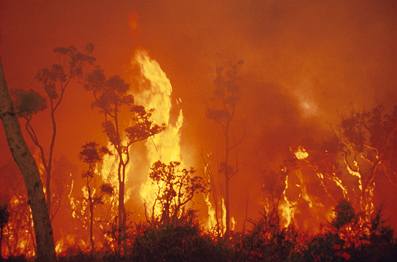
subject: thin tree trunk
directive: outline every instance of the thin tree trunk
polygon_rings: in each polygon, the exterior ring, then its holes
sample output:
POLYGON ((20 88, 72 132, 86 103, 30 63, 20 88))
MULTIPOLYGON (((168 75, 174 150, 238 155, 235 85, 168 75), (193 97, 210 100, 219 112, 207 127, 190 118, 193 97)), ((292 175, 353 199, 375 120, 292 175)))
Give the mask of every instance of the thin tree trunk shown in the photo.
POLYGON ((1 225, 0 226, 0 260, 1 262, 3 258, 2 255, 2 247, 3 231, 3 227, 5 226, 1 225))
POLYGON ((95 205, 93 200, 92 195, 91 187, 89 182, 89 178, 87 175, 86 181, 86 185, 88 193, 88 197, 89 213, 89 239, 91 247, 91 254, 95 253, 94 252, 94 248, 93 229, 94 211, 94 205, 95 205))
POLYGON ((20 130, 19 124, 8 89, 4 75, 2 66, 0 63, 0 117, 2 121, 9 148, 17 165, 20 170, 24 180, 28 195, 29 202, 32 212, 33 222, 37 246, 36 253, 38 261, 47 262, 56 261, 53 236, 48 210, 46 204, 43 188, 39 173, 38 168, 32 155, 28 148, 20 130))
POLYGON ((46 187, 47 203, 48 209, 50 216, 50 220, 52 216, 51 208, 52 206, 51 180, 52 172, 53 152, 54 153, 55 142, 57 134, 57 126, 55 118, 55 110, 52 104, 52 100, 50 98, 51 104, 51 118, 52 132, 49 150, 48 163, 47 162, 46 177, 46 187))
POLYGON ((124 249, 125 233, 125 228, 124 230, 125 224, 124 205, 124 183, 121 181, 119 181, 119 233, 118 242, 119 248, 118 246, 119 251, 119 255, 124 255, 125 251, 124 249))
MULTIPOLYGON (((116 132, 118 145, 115 145, 119 158, 118 171, 119 193, 119 200, 118 213, 119 217, 118 226, 118 255, 121 256, 125 255, 126 249, 126 239, 125 210, 124 202, 125 186, 125 171, 126 163, 124 163, 123 152, 123 147, 121 139, 118 118, 118 107, 116 104, 114 115, 114 121, 116 132)), ((127 153, 128 155, 128 150, 127 153)))
POLYGON ((95 245, 93 235, 94 213, 94 205, 91 201, 90 206, 90 220, 89 233, 91 248, 91 254, 93 254, 95 250, 95 245))
POLYGON ((226 227, 225 236, 227 237, 229 233, 230 229, 230 189, 229 162, 229 122, 228 122, 225 129, 225 156, 224 169, 225 189, 225 198, 226 218, 226 227))

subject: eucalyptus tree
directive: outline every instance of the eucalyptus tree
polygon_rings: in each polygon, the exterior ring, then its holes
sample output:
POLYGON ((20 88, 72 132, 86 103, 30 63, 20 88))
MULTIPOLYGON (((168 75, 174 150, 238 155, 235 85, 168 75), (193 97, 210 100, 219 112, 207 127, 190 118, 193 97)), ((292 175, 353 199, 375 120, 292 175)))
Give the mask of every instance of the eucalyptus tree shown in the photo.
POLYGON ((127 168, 130 163, 130 151, 133 144, 143 141, 152 136, 162 131, 165 127, 154 124, 151 120, 151 110, 147 110, 142 106, 136 105, 129 86, 120 76, 114 75, 110 77, 106 77, 102 69, 96 68, 87 76, 85 88, 91 92, 94 98, 93 106, 97 108, 103 115, 104 119, 102 124, 104 132, 110 144, 109 150, 115 153, 117 164, 118 194, 118 251, 121 256, 126 253, 126 224, 125 199, 125 190, 126 174, 127 168))

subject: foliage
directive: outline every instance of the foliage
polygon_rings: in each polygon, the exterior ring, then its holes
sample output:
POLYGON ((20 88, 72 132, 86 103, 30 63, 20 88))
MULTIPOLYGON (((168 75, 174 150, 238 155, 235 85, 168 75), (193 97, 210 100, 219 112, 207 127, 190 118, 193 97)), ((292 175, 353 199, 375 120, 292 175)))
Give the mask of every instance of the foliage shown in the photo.
POLYGON ((37 73, 35 78, 39 84, 42 94, 32 89, 26 90, 20 89, 15 91, 15 105, 17 114, 25 120, 25 129, 34 146, 38 149, 40 162, 44 168, 46 195, 46 201, 50 216, 53 217, 60 206, 61 192, 55 192, 58 194, 53 194, 52 189, 52 179, 54 151, 57 135, 57 113, 64 98, 67 90, 73 81, 83 76, 83 68, 92 64, 95 60, 92 54, 94 48, 92 44, 88 44, 85 49, 81 51, 73 46, 67 47, 59 47, 54 49, 54 53, 59 56, 60 62, 41 69, 37 73), (44 142, 32 122, 34 114, 47 109, 49 113, 48 121, 50 126, 49 135, 44 136, 49 139, 44 142), (53 207, 53 197, 57 206, 53 207))
POLYGON ((228 258, 229 254, 228 250, 222 244, 211 239, 211 237, 206 235, 201 232, 197 224, 188 223, 182 220, 178 220, 180 221, 168 224, 159 224, 144 226, 140 232, 138 232, 133 245, 132 254, 132 260, 135 261, 230 261, 228 258))
MULTIPOLYGON (((149 176, 152 181, 156 184, 157 188, 156 198, 152 209, 154 210, 158 204, 161 209, 161 215, 160 222, 164 223, 168 223, 185 215, 185 205, 191 201, 196 193, 204 193, 207 189, 206 183, 202 177, 193 175, 195 170, 180 167, 181 163, 174 161, 167 164, 157 161, 152 166, 149 176)), ((152 217, 154 212, 152 211, 152 217)))
POLYGON ((213 106, 207 110, 207 117, 225 126, 233 117, 235 110, 236 105, 239 97, 240 89, 237 83, 239 69, 243 62, 239 61, 227 67, 217 67, 216 72, 216 77, 214 81, 215 87, 213 95, 213 106))
POLYGON ((105 147, 101 146, 94 142, 88 142, 82 146, 82 149, 80 153, 80 157, 83 162, 87 164, 87 170, 81 175, 85 181, 85 185, 83 189, 83 200, 81 208, 81 211, 87 211, 81 213, 88 222, 89 237, 91 246, 91 251, 93 252, 95 247, 93 229, 94 231, 94 224, 96 221, 94 214, 95 206, 104 204, 104 200, 105 196, 109 196, 113 195, 114 189, 110 184, 99 181, 102 184, 98 185, 98 181, 99 177, 98 171, 98 165, 102 162, 104 154, 110 154, 109 150, 105 147))
POLYGON ((349 223, 353 222, 353 220, 357 219, 357 216, 350 202, 344 199, 343 199, 336 205, 335 210, 336 215, 334 219, 332 220, 331 224, 337 229, 339 229, 345 225, 349 223))
POLYGON ((331 224, 332 228, 327 231, 314 236, 307 246, 301 257, 303 261, 393 261, 397 252, 397 246, 394 238, 392 229, 386 226, 381 218, 381 212, 379 211, 372 218, 369 224, 364 221, 358 221, 359 217, 355 212, 350 203, 345 200, 341 200, 335 208, 336 215, 331 224))
POLYGON ((235 248, 236 255, 235 256, 237 261, 285 261, 291 258, 297 243, 297 232, 292 228, 280 228, 277 210, 276 210, 267 214, 253 225, 253 230, 242 236, 241 241, 238 242, 235 248))
POLYGON ((23 89, 16 89, 15 91, 14 89, 15 103, 15 107, 17 108, 17 112, 21 117, 28 118, 32 117, 32 115, 37 113, 47 108, 47 103, 44 97, 42 97, 39 93, 32 89, 27 90, 23 89))
POLYGON ((127 248, 126 225, 126 214, 124 204, 125 185, 126 169, 130 162, 130 151, 133 144, 144 140, 162 131, 164 127, 153 123, 150 118, 151 116, 151 111, 146 109, 142 106, 135 105, 133 97, 130 93, 130 87, 120 76, 116 75, 106 77, 104 71, 98 67, 86 76, 85 88, 92 93, 94 99, 93 106, 97 108, 104 116, 103 129, 112 147, 110 151, 114 152, 117 163, 117 177, 119 185, 118 190, 118 233, 117 237, 119 254, 125 253, 127 248), (129 111, 127 117, 127 125, 123 124, 121 116, 126 110, 129 111))
POLYGON ((230 165, 230 154, 232 150, 238 146, 241 141, 236 142, 231 139, 232 133, 232 122, 235 116, 236 108, 240 93, 240 89, 238 83, 238 72, 243 62, 239 60, 237 63, 233 63, 225 67, 217 67, 216 72, 216 77, 214 82, 215 86, 211 103, 211 107, 208 108, 206 114, 208 118, 216 122, 221 127, 224 140, 224 157, 219 166, 219 172, 223 173, 225 190, 224 195, 226 214, 226 226, 225 235, 229 233, 231 224, 230 205, 230 178, 237 173, 237 165, 234 167, 230 165))

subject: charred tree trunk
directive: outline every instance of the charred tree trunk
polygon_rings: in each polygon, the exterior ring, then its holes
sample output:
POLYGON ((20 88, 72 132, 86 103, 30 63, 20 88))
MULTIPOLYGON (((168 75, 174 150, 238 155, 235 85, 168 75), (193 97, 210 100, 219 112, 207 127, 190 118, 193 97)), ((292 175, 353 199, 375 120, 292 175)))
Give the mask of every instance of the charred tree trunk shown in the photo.
POLYGON ((38 169, 33 157, 27 146, 20 130, 19 124, 8 89, 1 64, 0 65, 0 115, 9 147, 14 159, 18 166, 23 177, 28 194, 29 203, 32 211, 33 222, 37 246, 36 251, 37 259, 38 261, 49 262, 56 261, 56 258, 51 224, 43 190, 43 186, 40 177, 38 169))

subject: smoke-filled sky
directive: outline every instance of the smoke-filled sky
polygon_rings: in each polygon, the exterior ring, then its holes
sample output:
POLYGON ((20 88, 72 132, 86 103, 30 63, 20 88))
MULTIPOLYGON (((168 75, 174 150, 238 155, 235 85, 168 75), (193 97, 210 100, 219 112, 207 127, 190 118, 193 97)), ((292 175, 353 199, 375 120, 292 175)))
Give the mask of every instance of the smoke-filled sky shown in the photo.
MULTIPOLYGON (((181 98, 185 119, 182 135, 184 152, 191 163, 200 169, 202 155, 209 152, 221 154, 221 130, 206 118, 205 112, 210 100, 217 66, 240 60, 244 60, 239 79, 241 91, 234 129, 236 138, 244 135, 243 141, 231 158, 239 164, 239 172, 232 180, 232 209, 236 210, 248 200, 260 200, 260 187, 266 180, 262 171, 270 165, 277 166, 291 148, 306 141, 321 140, 336 126, 341 117, 354 110, 368 109, 377 104, 391 105, 397 101, 397 29, 397 2, 393 0, 309 1, 281 0, 228 0, 210 1, 112 0, 60 1, 38 0, 24 1, 0 0, 0 20, 1 32, 0 53, 9 86, 15 88, 35 88, 34 74, 38 69, 57 60, 52 51, 53 47, 74 45, 81 48, 88 42, 94 43, 97 62, 110 74, 119 74, 129 82, 133 77, 130 62, 136 49, 144 49, 157 60, 172 82, 174 99, 181 98)), ((103 139, 103 134, 99 132, 101 116, 90 107, 91 97, 76 83, 67 94, 60 113, 59 142, 56 149, 56 158, 63 157, 77 166, 79 147, 86 141, 103 139)), ((0 144, 0 166, 6 165, 11 160, 2 134, 0 144)), ((43 115, 37 121, 42 133, 47 131, 43 115)), ((391 209, 393 200, 384 198, 384 205, 391 209)), ((253 204, 250 208, 253 215, 260 206, 253 204)), ((390 219, 397 221, 397 216, 388 211, 390 219)))

